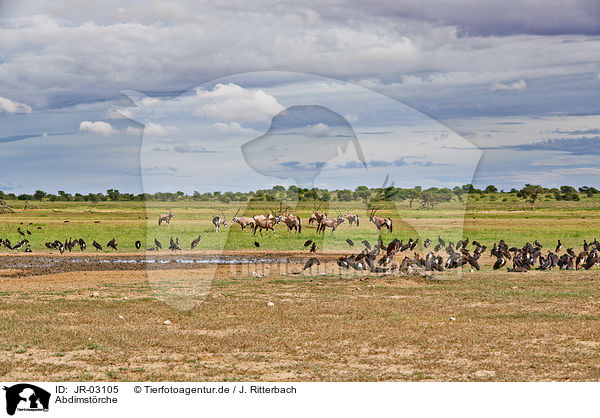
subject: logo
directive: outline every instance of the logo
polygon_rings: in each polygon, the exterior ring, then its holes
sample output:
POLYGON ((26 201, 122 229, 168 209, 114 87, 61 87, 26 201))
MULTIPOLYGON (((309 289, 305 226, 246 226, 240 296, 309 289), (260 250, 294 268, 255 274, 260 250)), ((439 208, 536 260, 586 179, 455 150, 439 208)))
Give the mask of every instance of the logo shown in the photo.
POLYGON ((35 385, 24 383, 22 383, 7 387, 2 388, 6 391, 6 410, 9 415, 14 415, 16 411, 48 411, 51 393, 35 385))

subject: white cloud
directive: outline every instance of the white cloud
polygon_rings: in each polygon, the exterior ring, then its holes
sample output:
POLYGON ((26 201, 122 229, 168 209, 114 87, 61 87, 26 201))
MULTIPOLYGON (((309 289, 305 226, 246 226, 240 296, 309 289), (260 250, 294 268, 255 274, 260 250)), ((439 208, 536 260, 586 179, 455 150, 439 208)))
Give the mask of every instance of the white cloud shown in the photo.
POLYGON ((11 100, 11 99, 0 97, 0 112, 4 112, 9 114, 22 113, 32 113, 32 108, 26 104, 11 100))
POLYGON ((245 135, 249 134, 256 135, 259 133, 252 129, 243 127, 237 122, 224 123, 222 122, 218 122, 213 125, 219 132, 230 134, 238 135, 245 135))
POLYGON ((155 123, 149 122, 151 123, 146 124, 144 130, 144 134, 150 136, 168 136, 172 131, 176 130, 175 127, 169 126, 163 126, 155 123))
POLYGON ((126 132, 126 133, 130 135, 137 136, 141 135, 143 133, 143 129, 134 127, 127 127, 126 132))
POLYGON ((495 90, 493 91, 499 90, 516 91, 520 91, 525 90, 527 86, 525 81, 522 79, 519 80, 508 84, 499 83, 495 83, 491 86, 491 90, 495 90))
POLYGON ((99 134, 104 136, 108 136, 116 132, 117 132, 110 123, 102 121, 82 121, 80 124, 79 130, 83 132, 90 132, 95 134, 99 134))
POLYGON ((275 115, 285 109, 282 105, 278 103, 277 99, 260 89, 246 89, 238 85, 231 83, 226 84, 217 84, 213 90, 209 91, 198 89, 196 95, 212 100, 212 103, 206 104, 197 109, 196 114, 200 116, 208 117, 219 121, 240 122, 245 122, 268 121, 275 115))
POLYGON ((308 125, 302 130, 304 135, 312 137, 322 137, 327 136, 331 134, 331 128, 326 124, 322 123, 318 123, 314 125, 308 125))

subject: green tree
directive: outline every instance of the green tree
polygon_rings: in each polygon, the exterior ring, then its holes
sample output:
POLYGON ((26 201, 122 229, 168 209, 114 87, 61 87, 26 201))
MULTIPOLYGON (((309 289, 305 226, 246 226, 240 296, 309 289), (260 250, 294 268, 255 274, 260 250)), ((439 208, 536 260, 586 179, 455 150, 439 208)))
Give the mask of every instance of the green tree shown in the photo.
POLYGON ((36 190, 34 194, 33 195, 33 199, 41 201, 46 195, 46 194, 44 191, 40 190, 36 190))
POLYGON ((484 192, 489 194, 490 193, 497 193, 498 191, 497 187, 496 187, 493 185, 489 185, 485 188, 484 192))
POLYGON ((531 205, 531 209, 533 209, 535 203, 543 192, 543 188, 539 185, 526 184, 524 188, 519 191, 518 196, 522 198, 531 205))

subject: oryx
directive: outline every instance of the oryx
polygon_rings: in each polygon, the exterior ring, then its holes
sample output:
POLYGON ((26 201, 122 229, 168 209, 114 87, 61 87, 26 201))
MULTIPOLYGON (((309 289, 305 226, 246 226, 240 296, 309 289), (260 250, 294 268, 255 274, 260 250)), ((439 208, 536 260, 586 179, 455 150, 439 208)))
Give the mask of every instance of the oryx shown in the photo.
POLYGON ((384 218, 376 216, 375 217, 375 213, 380 209, 376 208, 373 208, 370 214, 369 220, 374 223, 378 230, 379 231, 381 231, 381 229, 384 225, 388 230, 389 232, 393 232, 393 227, 391 218, 384 218))
POLYGON ((352 223, 356 223, 356 226, 359 227, 359 218, 358 214, 351 214, 347 212, 346 211, 343 215, 348 221, 348 223, 350 226, 354 224, 352 223))
POLYGON ((160 226, 163 221, 165 221, 168 225, 170 222, 171 218, 175 217, 174 216, 174 214, 171 210, 169 213, 170 214, 160 214, 158 218, 158 225, 160 226))
POLYGON ((291 213, 288 213, 284 216, 280 216, 280 220, 283 221, 288 228, 290 233, 293 230, 301 234, 302 224, 301 218, 291 213))
POLYGON ((314 212, 309 218, 309 222, 308 220, 309 225, 316 221, 318 226, 320 222, 320 221, 328 216, 326 215, 328 214, 319 211, 320 207, 320 204, 318 207, 314 206, 314 212))
POLYGON ((339 225, 345 221, 344 217, 339 214, 337 218, 323 218, 319 223, 317 229, 317 233, 321 232, 325 233, 325 229, 328 227, 332 228, 332 233, 334 233, 336 229, 339 225))
POLYGON ((222 219, 221 217, 217 215, 213 217, 212 222, 215 227, 217 233, 218 231, 219 233, 221 226, 226 227, 227 227, 227 223, 224 212, 222 210, 222 215, 223 215, 222 219))
POLYGON ((233 223, 238 223, 241 227, 242 230, 245 231, 246 226, 250 226, 252 230, 255 228, 256 222, 254 218, 250 217, 238 217, 237 215, 239 212, 239 208, 232 220, 233 223))
POLYGON ((267 230, 267 235, 269 230, 274 231, 274 226, 280 223, 280 217, 271 215, 266 216, 262 215, 258 215, 254 217, 255 222, 254 231, 255 235, 257 228, 262 236, 262 230, 265 229, 267 230))

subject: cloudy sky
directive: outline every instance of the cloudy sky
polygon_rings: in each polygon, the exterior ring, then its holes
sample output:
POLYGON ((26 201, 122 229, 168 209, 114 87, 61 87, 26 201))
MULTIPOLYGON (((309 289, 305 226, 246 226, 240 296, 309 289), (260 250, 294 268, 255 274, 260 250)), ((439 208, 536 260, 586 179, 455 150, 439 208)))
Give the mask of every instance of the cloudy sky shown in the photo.
POLYGON ((387 177, 397 185, 451 185, 471 181, 480 186, 517 187, 529 182, 558 187, 563 184, 600 186, 600 4, 597 0, 465 1, 381 1, 371 5, 352 0, 293 2, 271 1, 163 1, 3 0, 0 4, 0 190, 27 194, 39 188, 48 191, 97 192, 112 188, 133 192, 254 189, 279 184, 314 184, 320 187, 380 186, 387 177))

